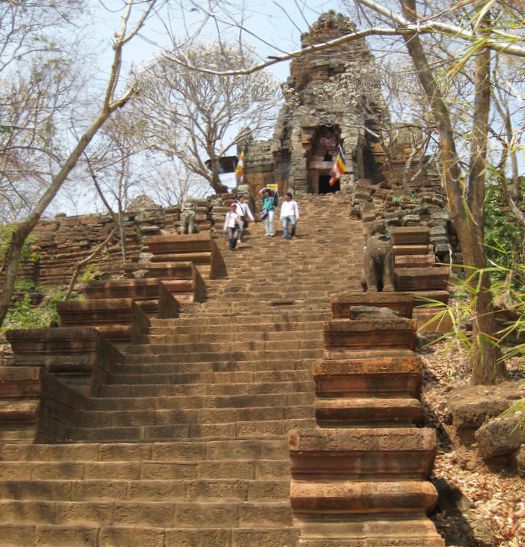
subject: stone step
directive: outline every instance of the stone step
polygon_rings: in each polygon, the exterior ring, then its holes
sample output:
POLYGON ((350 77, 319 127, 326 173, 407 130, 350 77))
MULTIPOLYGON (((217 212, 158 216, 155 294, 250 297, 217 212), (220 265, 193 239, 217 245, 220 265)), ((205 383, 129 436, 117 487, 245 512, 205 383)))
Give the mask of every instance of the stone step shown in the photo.
POLYGON ((243 371, 269 371, 283 369, 286 364, 286 370, 311 370, 314 364, 318 359, 308 358, 296 360, 286 360, 285 364, 281 359, 271 360, 238 361, 234 359, 225 361, 211 362, 210 361, 190 363, 178 363, 174 358, 174 362, 160 363, 129 364, 115 365, 112 370, 116 374, 158 374, 181 373, 243 371))
POLYGON ((138 527, 131 524, 127 526, 102 526, 45 524, 41 525, 23 524, 0 524, 0 535, 8 546, 21 546, 34 545, 52 547, 68 547, 84 545, 104 547, 121 547, 129 545, 155 547, 181 547, 182 545, 208 547, 219 547, 276 546, 295 545, 298 538, 298 531, 290 526, 281 525, 277 527, 254 526, 229 528, 225 527, 189 528, 138 527))
MULTIPOLYGON (((304 406, 264 406, 260 407, 220 408, 209 407, 201 408, 178 408, 174 409, 134 410, 91 410, 79 412, 75 417, 75 424, 82 427, 107 427, 163 425, 177 424, 177 426, 187 426, 191 429, 193 425, 210 424, 218 424, 248 421, 252 422, 263 421, 275 421, 293 418, 310 418, 313 414, 313 405, 304 406)), ((280 400, 281 405, 287 400, 280 400)))
POLYGON ((301 481, 292 479, 290 486, 290 500, 294 515, 301 519, 301 515, 334 516, 365 514, 393 514, 398 513, 406 516, 412 514, 425 514, 433 509, 437 501, 437 492, 433 484, 427 481, 418 480, 402 481, 387 481, 376 480, 366 481, 342 480, 338 479, 332 480, 301 481))
POLYGON ((398 280, 398 289, 404 291, 440 291, 442 292, 447 290, 450 274, 449 268, 437 265, 430 267, 408 268, 400 268, 396 271, 398 280))
MULTIPOLYGON (((149 331, 150 336, 176 335, 189 335, 202 336, 211 335, 234 336, 238 334, 257 332, 270 335, 270 333, 292 333, 313 332, 322 331, 325 320, 329 317, 327 313, 323 320, 307 322, 285 322, 251 323, 251 317, 241 316, 238 324, 223 322, 216 324, 210 322, 202 325, 197 317, 190 323, 183 318, 180 319, 181 324, 177 324, 173 326, 157 326, 151 327, 149 331)), ((154 322, 155 318, 150 320, 154 322)))
POLYGON ((312 286, 307 289, 301 289, 283 290, 282 283, 270 286, 265 289, 261 290, 260 283, 247 284, 240 288, 226 288, 221 291, 211 295, 214 298, 210 298, 199 306, 190 304, 189 308, 208 310, 222 309, 227 310, 237 305, 237 314, 240 310, 255 309, 271 306, 276 307, 281 306, 285 311, 299 305, 320 305, 325 303, 332 292, 339 290, 339 287, 328 286, 324 284, 318 287, 312 286), (238 303, 242 303, 242 308, 239 308, 238 303))
POLYGON ((299 382, 308 381, 311 377, 311 370, 281 370, 279 371, 257 371, 253 372, 249 371, 205 373, 139 374, 111 374, 108 379, 108 384, 163 385, 203 383, 201 384, 250 383, 299 382))
MULTIPOLYGON (((320 302, 311 304, 305 301, 292 301, 279 299, 274 301, 259 302, 258 311, 260 315, 286 309, 287 313, 301 313, 305 317, 311 314, 320 313, 325 314, 329 312, 329 306, 327 299, 320 302)), ((201 318, 220 324, 228 321, 231 323, 239 320, 240 316, 239 309, 245 307, 241 301, 237 307, 231 307, 227 308, 221 307, 209 309, 204 307, 196 308, 192 310, 183 310, 180 314, 180 319, 185 319, 192 318, 193 320, 201 318)), ((257 312, 252 315, 257 316, 257 312)))
POLYGON ((444 542, 437 532, 433 523, 424 516, 412 515, 408 517, 387 514, 383 515, 350 516, 340 520, 326 518, 306 518, 296 523, 301 530, 301 536, 300 545, 306 547, 444 547, 444 542))
POLYGON ((183 250, 202 251, 209 250, 211 246, 211 239, 209 231, 195 234, 181 235, 176 234, 147 237, 144 241, 144 243, 152 253, 170 252, 173 248, 183 250))
POLYGON ((10 501, 0 500, 0 510, 3 519, 13 524, 19 523, 81 525, 89 524, 101 526, 118 525, 149 526, 214 528, 219 526, 234 527, 255 525, 271 527, 291 526, 291 510, 288 502, 249 501, 207 502, 176 501, 178 502, 116 501, 77 502, 73 501, 10 501))
POLYGON ((330 299, 331 303, 332 315, 334 319, 348 319, 352 318, 351 309, 354 306, 361 306, 384 307, 391 309, 403 317, 412 318, 412 312, 414 296, 409 293, 390 292, 366 293, 362 292, 347 292, 336 294, 332 294, 330 299))
POLYGON ((281 360, 285 362, 289 360, 304 359, 314 359, 322 357, 323 353, 321 343, 318 348, 279 350, 233 351, 217 353, 212 351, 196 353, 191 352, 176 354, 169 352, 167 346, 165 352, 161 353, 126 353, 126 362, 130 364, 139 364, 147 362, 154 363, 189 363, 223 361, 256 361, 260 359, 271 360, 281 360))
MULTIPOLYGON (((255 459, 288 461, 288 446, 286 436, 272 439, 197 440, 159 443, 139 443, 67 444, 0 444, 0 459, 4 462, 15 462, 23 470, 22 461, 31 462, 83 462, 91 463, 96 462, 129 461, 136 460, 140 462, 151 461, 171 461, 188 462, 193 465, 199 461, 218 461, 222 459, 251 460, 255 459)), ((32 476, 30 472, 22 478, 52 479, 57 477, 32 476)), ((2 475, 2 479, 11 479, 6 471, 2 475)), ((255 478, 254 474, 246 478, 255 478)))
POLYGON ((369 426, 399 426, 405 424, 415 424, 422 420, 424 411, 420 401, 414 398, 357 398, 341 398, 333 399, 321 398, 316 400, 315 405, 316 418, 320 426, 346 427, 350 425, 369 426))
MULTIPOLYGON (((251 325, 281 323, 286 324, 309 323, 312 321, 324 321, 329 318, 329 314, 325 312, 303 313, 305 312, 281 312, 274 310, 271 314, 266 311, 258 315, 255 310, 253 313, 243 315, 241 311, 237 310, 237 319, 240 324, 246 315, 246 323, 251 325)), ((158 327, 165 328, 170 328, 186 326, 192 326, 198 323, 205 327, 210 326, 214 327, 219 326, 232 326, 230 318, 219 319, 215 316, 194 318, 192 317, 186 317, 175 319, 159 319, 153 318, 151 321, 151 328, 154 329, 158 327)))
POLYGON ((267 341, 272 342, 284 342, 312 340, 317 340, 322 343, 323 337, 323 333, 321 329, 306 329, 304 330, 272 331, 259 331, 249 330, 238 332, 226 332, 222 333, 198 332, 198 331, 193 334, 179 334, 178 332, 173 334, 150 334, 140 341, 142 344, 162 345, 200 344, 241 342, 248 343, 267 341))
POLYGON ((241 479, 168 479, 158 480, 148 479, 112 480, 107 478, 78 480, 65 479, 5 480, 0 480, 0 500, 71 501, 165 501, 177 500, 196 501, 228 500, 237 501, 288 501, 290 486, 289 480, 241 479))
POLYGON ((289 480, 289 462, 285 460, 240 460, 177 461, 168 459, 160 461, 97 461, 93 462, 77 461, 57 461, 43 462, 35 461, 3 462, 0 471, 0 480, 14 481, 63 480, 78 481, 91 480, 104 481, 113 481, 166 480, 209 480, 229 479, 246 480, 289 480))
POLYGON ((251 299, 228 295, 218 296, 226 300, 235 300, 235 304, 228 304, 218 303, 208 304, 208 303, 196 306, 191 310, 186 304, 180 315, 180 318, 185 318, 189 315, 194 316, 206 316, 214 319, 223 315, 226 317, 237 318, 243 314, 238 311, 255 307, 258 311, 253 314, 255 316, 274 312, 285 311, 289 313, 300 313, 304 314, 315 313, 324 313, 329 310, 328 300, 329 296, 327 292, 327 294, 317 298, 306 297, 302 296, 298 297, 274 294, 265 299, 260 299, 257 304, 251 299))
POLYGON ((218 396, 242 394, 257 394, 280 393, 313 392, 313 385, 310 379, 303 381, 267 382, 251 383, 226 383, 220 384, 195 383, 175 385, 156 384, 144 385, 128 385, 122 384, 101 386, 98 391, 98 397, 177 397, 201 395, 218 396))
POLYGON ((285 362, 289 360, 306 359, 317 359, 323 355, 323 343, 316 340, 309 341, 305 340, 296 342, 267 342, 257 343, 257 349, 236 349, 240 344, 231 344, 232 349, 206 348, 204 343, 186 352, 172 352, 173 345, 146 346, 134 345, 120 345, 119 350, 126 355, 126 362, 130 364, 175 362, 176 363, 194 363, 228 361, 281 360, 285 362), (269 345, 271 347, 263 347, 269 345))
POLYGON ((418 397, 421 383, 422 362, 419 356, 410 353, 390 356, 384 354, 374 355, 370 352, 366 352, 357 357, 339 360, 324 360, 316 363, 314 367, 314 377, 317 395, 323 397, 358 397, 373 394, 378 397, 418 397))
POLYGON ((194 288, 193 281, 190 275, 189 279, 182 279, 168 280, 161 282, 157 279, 151 279, 147 278, 137 279, 103 280, 92 281, 87 284, 82 291, 88 299, 121 298, 132 298, 136 300, 158 299, 159 295, 159 283, 161 283, 172 293, 177 293, 177 297, 182 293, 192 293, 194 288))
POLYGON ((243 355, 247 355, 251 352, 283 352, 291 350, 297 350, 320 349, 323 347, 322 340, 322 336, 317 336, 316 339, 306 339, 274 340, 252 341, 245 340, 218 342, 201 343, 197 342, 183 343, 175 343, 159 344, 155 343, 143 344, 134 344, 119 348, 122 352, 134 354, 134 356, 156 354, 163 354, 167 353, 174 356, 190 354, 192 355, 206 353, 218 355, 228 352, 239 353, 243 355))
POLYGON ((151 256, 150 259, 152 269, 159 268, 163 268, 162 264, 175 264, 178 262, 192 262, 197 265, 205 264, 209 264, 211 259, 209 251, 197 251, 193 252, 164 253, 151 256))
POLYGON ((278 407, 282 406, 293 407, 313 405, 314 401, 314 395, 312 391, 298 392, 287 392, 264 394, 231 395, 221 396, 183 396, 161 397, 132 397, 110 398, 89 398, 88 403, 88 410, 108 411, 113 410, 153 410, 186 409, 239 408, 247 409, 253 407, 278 407))
POLYGON ((429 244, 430 228, 426 226, 394 226, 390 228, 390 233, 393 239, 393 243, 397 246, 406 245, 415 245, 420 246, 429 244))
MULTIPOLYGON (((296 271, 294 277, 288 277, 281 274, 278 266, 274 266, 269 277, 267 268, 248 272, 244 269, 237 271, 230 271, 231 281, 220 285, 213 285, 214 290, 218 292, 244 296, 249 288, 256 295, 276 292, 284 294, 292 294, 302 291, 316 293, 320 296, 324 293, 328 293, 333 289, 342 288, 350 284, 357 287, 357 283, 348 277, 348 264, 332 267, 329 274, 335 277, 326 280, 319 276, 319 271, 326 267, 327 257, 309 270, 296 271)), ((308 258, 289 259, 296 262, 308 260, 308 258)), ((286 268, 290 268, 289 263, 286 268)))
POLYGON ((330 479, 358 481, 367 480, 381 481, 422 480, 428 476, 432 468, 436 447, 436 435, 433 429, 408 427, 368 428, 356 427, 354 428, 333 428, 306 430, 294 430, 289 432, 289 444, 293 478, 301 480, 314 480, 330 479))
POLYGON ((190 439, 223 439, 272 437, 284 435, 292 428, 310 428, 315 427, 316 423, 312 412, 312 418, 292 418, 284 420, 273 420, 243 421, 224 423, 211 423, 172 425, 156 425, 109 427, 93 428, 71 427, 64 432, 64 437, 67 442, 113 442, 117 441, 126 442, 151 442, 190 439))

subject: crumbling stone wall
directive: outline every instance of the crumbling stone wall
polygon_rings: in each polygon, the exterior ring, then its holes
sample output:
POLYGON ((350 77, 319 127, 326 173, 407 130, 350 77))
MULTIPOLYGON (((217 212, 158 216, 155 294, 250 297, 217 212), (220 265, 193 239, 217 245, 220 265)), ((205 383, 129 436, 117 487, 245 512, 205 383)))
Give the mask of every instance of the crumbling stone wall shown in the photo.
MULTIPOLYGON (((75 267, 78 262, 89 255, 104 241, 114 228, 113 217, 104 214, 71 216, 60 214, 53 219, 39 222, 33 233, 36 241, 33 247, 34 258, 21 266, 19 278, 32 281, 41 285, 59 285, 68 283, 75 267)), ((124 213, 124 221, 128 262, 136 262, 140 260, 143 244, 143 239, 148 236, 177 232, 180 221, 180 211, 178 207, 166 208, 154 208, 131 211, 124 213)), ((124 273, 120 242, 117 234, 110 244, 91 263, 91 268, 104 277, 123 277, 124 273)), ((213 210, 218 208, 222 211, 222 197, 215 197, 197 201, 196 218, 200 231, 212 229, 213 222, 217 215, 213 210)))

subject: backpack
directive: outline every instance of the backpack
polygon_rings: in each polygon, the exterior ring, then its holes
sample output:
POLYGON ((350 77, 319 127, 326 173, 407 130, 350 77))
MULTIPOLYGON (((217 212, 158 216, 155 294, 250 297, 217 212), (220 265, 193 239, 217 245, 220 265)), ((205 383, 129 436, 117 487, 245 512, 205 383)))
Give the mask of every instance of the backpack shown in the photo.
POLYGON ((274 207, 277 207, 279 202, 278 193, 276 192, 272 192, 273 196, 273 199, 274 207))

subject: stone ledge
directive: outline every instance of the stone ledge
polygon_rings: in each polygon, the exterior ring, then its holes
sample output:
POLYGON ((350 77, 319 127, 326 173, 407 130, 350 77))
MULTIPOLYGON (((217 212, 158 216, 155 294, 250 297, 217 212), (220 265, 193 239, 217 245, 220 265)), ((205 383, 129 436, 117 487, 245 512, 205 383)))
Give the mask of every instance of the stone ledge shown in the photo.
POLYGON ((290 487, 290 497, 291 505, 295 515, 299 517, 304 514, 325 515, 341 515, 385 513, 409 515, 413 513, 419 514, 431 511, 437 502, 437 492, 432 483, 425 481, 398 481, 394 482, 372 481, 325 480, 313 482, 300 481, 292 479, 290 487))
POLYGON ((326 323, 324 332, 325 346, 329 351, 333 348, 380 348, 385 347, 391 350, 397 348, 408 348, 413 350, 416 345, 416 320, 401 318, 379 318, 377 319, 341 320, 331 320, 326 323))
POLYGON ((414 303, 414 297, 411 293, 388 292, 369 293, 361 292, 347 292, 349 293, 335 294, 331 294, 331 302, 332 314, 334 319, 347 319, 351 317, 351 306, 364 306, 385 307, 397 312, 401 317, 412 318, 412 310, 414 303))
POLYGON ((376 425, 384 426, 388 425, 397 426, 419 422, 423 416, 423 409, 421 403, 417 399, 409 397, 395 398, 382 398, 377 397, 360 397, 317 399, 315 403, 315 413, 318 424, 324 427, 329 426, 340 427, 352 425, 359 425, 363 426, 376 425))
POLYGON ((381 357, 358 359, 334 360, 325 360, 318 363, 314 366, 314 378, 317 396, 358 396, 372 393, 376 396, 404 396, 415 397, 419 394, 421 383, 422 360, 414 355, 409 357, 381 357))
POLYGON ((289 435, 289 446, 292 474, 295 479, 309 480, 327 478, 362 480, 370 479, 377 480, 413 480, 427 478, 432 468, 436 447, 436 436, 434 430, 409 427, 403 428, 337 428, 310 430, 290 430, 289 435))

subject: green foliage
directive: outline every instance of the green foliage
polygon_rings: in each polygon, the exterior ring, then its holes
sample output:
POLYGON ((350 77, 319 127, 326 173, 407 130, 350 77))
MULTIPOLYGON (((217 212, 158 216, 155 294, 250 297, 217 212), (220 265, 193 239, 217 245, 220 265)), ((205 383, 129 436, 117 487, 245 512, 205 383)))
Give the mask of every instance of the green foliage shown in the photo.
MULTIPOLYGON (((525 412, 525 400, 521 400, 514 403, 505 411, 499 417, 506 417, 511 416, 517 413, 525 412)), ((512 433, 519 429, 525 429, 525 417, 521 416, 512 432, 512 433)))
POLYGON ((525 265, 516 265, 511 268, 493 263, 491 266, 483 270, 472 267, 460 266, 466 273, 465 278, 455 280, 454 298, 447 304, 434 300, 425 299, 424 306, 435 308, 436 316, 432 321, 444 321, 452 326, 450 330, 435 341, 447 340, 452 348, 457 342, 468 352, 473 349, 473 344, 467 327, 475 317, 476 302, 479 291, 479 283, 484 272, 489 273, 492 279, 491 290, 500 328, 494 337, 486 338, 491 343, 501 348, 503 361, 516 357, 525 357, 525 344, 523 340, 525 336, 525 286, 515 283, 515 278, 525 278, 525 265))
MULTIPOLYGON (((503 199, 500 184, 492 184, 488 186, 485 205, 485 245, 487 258, 489 263, 498 265, 506 269, 511 269, 515 266, 523 262, 522 251, 522 242, 525 235, 512 213, 508 211, 503 199)), ((499 275, 506 272, 495 271, 490 274, 492 278, 499 275)))
POLYGON ((82 282, 88 282, 93 280, 99 278, 102 273, 100 269, 94 264, 90 263, 86 267, 78 279, 82 282))
MULTIPOLYGON (((0 226, 0 264, 4 261, 11 239, 11 236, 15 228, 15 226, 11 224, 0 226)), ((26 239, 22 248, 22 253, 21 257, 22 261, 26 261, 30 260, 34 261, 38 260, 38 255, 33 251, 33 246, 36 241, 35 235, 29 235, 26 239)))
POLYGON ((58 322, 58 316, 56 308, 58 302, 63 300, 66 289, 63 287, 54 288, 46 293, 42 302, 37 306, 31 305, 31 294, 35 289, 30 282, 17 282, 15 291, 23 294, 22 297, 13 304, 8 311, 3 325, 1 330, 14 329, 23 329, 46 328, 50 326, 52 322, 58 322))
POLYGON ((404 200, 404 196, 400 195, 394 195, 392 198, 392 203, 396 205, 400 205, 403 204, 404 200))

